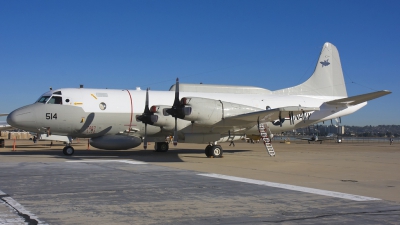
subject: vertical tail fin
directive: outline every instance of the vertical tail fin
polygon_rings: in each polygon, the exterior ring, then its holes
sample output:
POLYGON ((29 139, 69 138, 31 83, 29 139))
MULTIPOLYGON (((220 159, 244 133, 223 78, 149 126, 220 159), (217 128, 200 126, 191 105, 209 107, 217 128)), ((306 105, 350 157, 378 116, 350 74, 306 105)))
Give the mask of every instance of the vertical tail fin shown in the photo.
POLYGON ((347 97, 347 93, 342 70, 339 54, 337 48, 332 44, 328 42, 324 44, 318 61, 313 74, 308 80, 301 84, 296 86, 275 91, 273 92, 277 94, 294 95, 305 95, 328 96, 334 96, 347 97))

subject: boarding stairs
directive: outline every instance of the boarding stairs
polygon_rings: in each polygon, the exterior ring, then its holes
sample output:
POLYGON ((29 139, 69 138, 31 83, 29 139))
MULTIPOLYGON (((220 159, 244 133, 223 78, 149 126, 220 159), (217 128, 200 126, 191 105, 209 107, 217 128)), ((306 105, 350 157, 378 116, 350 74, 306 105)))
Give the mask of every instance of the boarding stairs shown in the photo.
POLYGON ((259 132, 264 144, 267 151, 270 156, 275 156, 275 152, 273 147, 271 143, 271 132, 267 124, 265 123, 258 123, 258 128, 259 132))
POLYGON ((235 136, 233 135, 231 136, 229 131, 229 135, 227 141, 230 142, 234 140, 235 136))

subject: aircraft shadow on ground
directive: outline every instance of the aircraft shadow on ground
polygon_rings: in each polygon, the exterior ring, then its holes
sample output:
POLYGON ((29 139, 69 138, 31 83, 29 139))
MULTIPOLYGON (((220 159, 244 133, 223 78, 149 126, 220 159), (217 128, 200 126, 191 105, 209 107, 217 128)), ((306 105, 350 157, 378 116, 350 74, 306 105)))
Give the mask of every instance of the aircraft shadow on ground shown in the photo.
MULTIPOLYGON (((145 162, 184 162, 183 158, 207 158, 204 152, 204 149, 171 149, 167 152, 157 152, 152 149, 146 150, 141 149, 119 150, 101 150, 97 149, 89 150, 75 150, 74 156, 65 156, 62 152, 62 148, 58 149, 52 148, 44 147, 44 149, 33 150, 32 147, 27 146, 23 146, 23 148, 19 148, 17 147, 16 151, 0 152, 0 155, 7 156, 38 156, 42 155, 45 156, 49 156, 57 158, 63 158, 66 160, 104 160, 130 160, 128 159, 135 160, 145 162), (180 156, 180 154, 185 154, 185 156, 180 156)), ((231 149, 229 150, 224 150, 224 156, 231 154, 242 152, 247 152, 252 150, 237 149, 233 150, 231 149)))

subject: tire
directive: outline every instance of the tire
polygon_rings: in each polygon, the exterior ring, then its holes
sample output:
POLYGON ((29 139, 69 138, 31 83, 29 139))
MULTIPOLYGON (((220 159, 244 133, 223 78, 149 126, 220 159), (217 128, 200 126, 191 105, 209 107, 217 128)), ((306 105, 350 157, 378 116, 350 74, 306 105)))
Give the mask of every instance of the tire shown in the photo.
POLYGON ((67 156, 72 156, 74 153, 74 148, 70 146, 67 146, 63 148, 63 154, 67 156))
POLYGON ((166 142, 155 142, 155 143, 154 147, 156 152, 167 152, 169 149, 169 144, 166 142))
POLYGON ((211 145, 207 145, 207 147, 205 149, 205 155, 208 157, 212 156, 211 155, 211 150, 212 146, 211 145))
POLYGON ((157 153, 159 151, 158 142, 155 142, 154 145, 154 149, 157 153))
POLYGON ((211 147, 209 153, 211 156, 215 158, 222 157, 223 153, 223 150, 221 146, 219 145, 215 145, 211 147))
POLYGON ((167 152, 169 149, 169 144, 166 142, 161 142, 157 143, 158 145, 158 152, 167 152))

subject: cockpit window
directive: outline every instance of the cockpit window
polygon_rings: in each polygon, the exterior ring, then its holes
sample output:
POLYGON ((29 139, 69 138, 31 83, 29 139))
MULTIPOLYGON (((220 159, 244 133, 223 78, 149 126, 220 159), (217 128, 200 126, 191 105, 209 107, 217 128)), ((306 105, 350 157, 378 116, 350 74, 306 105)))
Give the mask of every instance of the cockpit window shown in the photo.
POLYGON ((62 104, 62 97, 58 96, 53 96, 48 102, 47 104, 62 104))
POLYGON ((48 100, 50 97, 51 96, 41 96, 37 102, 40 103, 44 103, 45 104, 48 100))
POLYGON ((54 95, 62 95, 61 91, 57 91, 52 94, 54 95))

